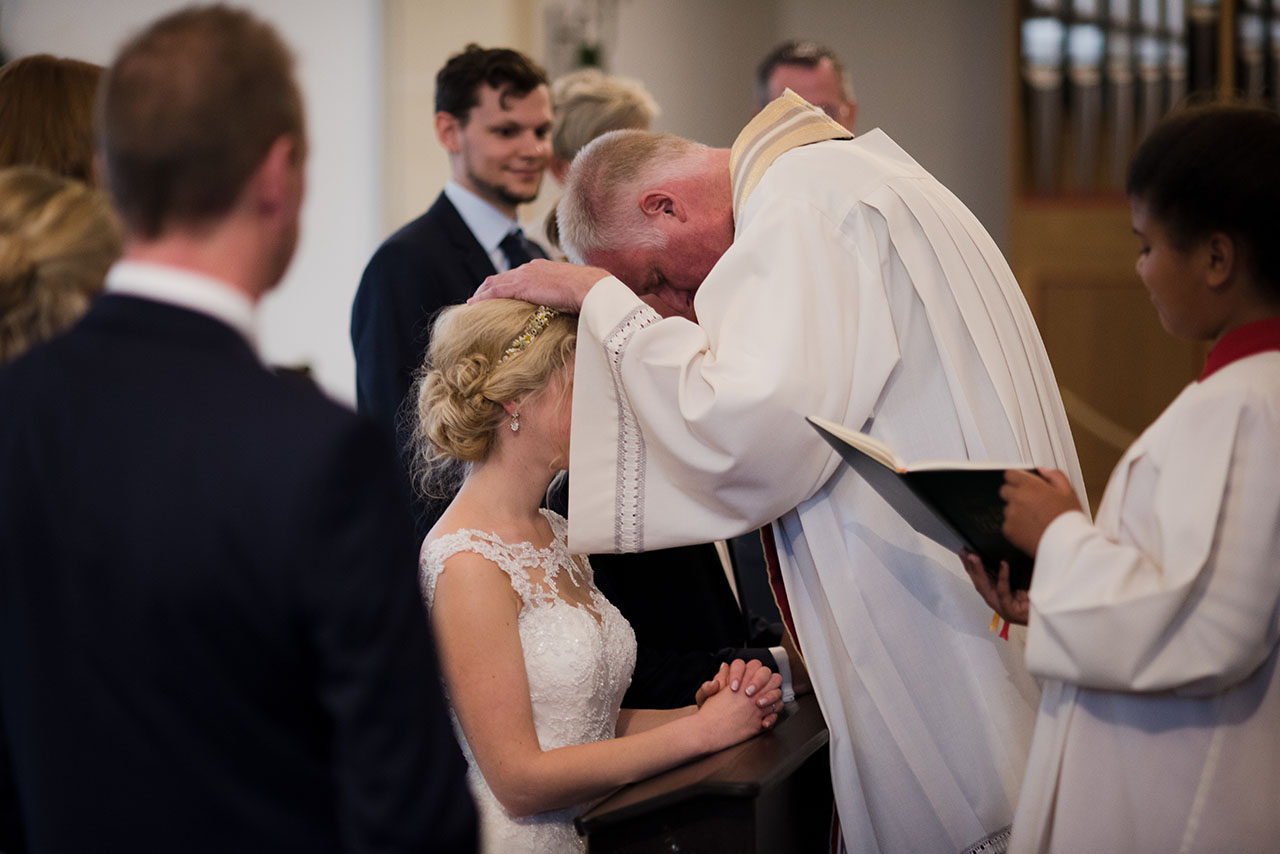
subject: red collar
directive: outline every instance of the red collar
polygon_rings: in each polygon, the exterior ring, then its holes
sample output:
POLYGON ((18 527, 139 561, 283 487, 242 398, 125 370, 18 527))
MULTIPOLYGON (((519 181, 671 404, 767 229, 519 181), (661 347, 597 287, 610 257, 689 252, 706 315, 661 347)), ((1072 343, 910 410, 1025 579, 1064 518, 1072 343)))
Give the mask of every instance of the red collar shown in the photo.
POLYGON ((1215 344, 1208 355, 1204 369, 1198 380, 1203 381, 1217 371, 1233 362, 1264 351, 1280 350, 1280 317, 1273 317, 1243 325, 1231 331, 1215 344))

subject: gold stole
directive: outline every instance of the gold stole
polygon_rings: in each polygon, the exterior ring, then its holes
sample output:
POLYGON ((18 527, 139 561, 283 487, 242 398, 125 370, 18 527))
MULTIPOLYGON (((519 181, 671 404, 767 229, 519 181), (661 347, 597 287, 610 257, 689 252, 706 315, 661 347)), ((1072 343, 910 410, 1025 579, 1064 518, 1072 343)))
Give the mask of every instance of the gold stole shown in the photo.
POLYGON ((730 169, 733 192, 733 210, 735 223, 740 221, 742 210, 748 198, 769 166, 782 154, 794 148, 831 139, 851 139, 853 134, 817 108, 787 88, 783 94, 766 106, 739 134, 731 149, 730 169))

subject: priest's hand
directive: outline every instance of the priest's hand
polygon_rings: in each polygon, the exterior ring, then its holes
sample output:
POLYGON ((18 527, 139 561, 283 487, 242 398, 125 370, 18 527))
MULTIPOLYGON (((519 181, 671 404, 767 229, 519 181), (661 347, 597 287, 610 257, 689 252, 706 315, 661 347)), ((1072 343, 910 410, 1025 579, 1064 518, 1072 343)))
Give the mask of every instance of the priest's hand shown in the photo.
POLYGON ((1010 469, 1005 473, 1005 483, 1000 490, 1000 496, 1005 502, 1004 520, 1002 530, 1008 540, 1027 554, 1034 556, 1045 528, 1062 513, 1082 510, 1079 501, 1065 474, 1059 470, 1039 469, 1041 478, 1029 472, 1010 469))
POLYGON ((523 300, 536 305, 544 305, 565 313, 578 314, 588 292, 600 280, 610 275, 608 271, 597 267, 587 267, 565 262, 536 259, 506 272, 487 277, 468 302, 494 298, 507 298, 523 300))
POLYGON ((1029 597, 1027 589, 1012 591, 1009 580, 1009 566, 1007 562, 1001 561, 997 582, 993 585, 981 558, 968 550, 960 551, 960 556, 972 583, 989 607, 1010 623, 1026 625, 1029 617, 1029 597))

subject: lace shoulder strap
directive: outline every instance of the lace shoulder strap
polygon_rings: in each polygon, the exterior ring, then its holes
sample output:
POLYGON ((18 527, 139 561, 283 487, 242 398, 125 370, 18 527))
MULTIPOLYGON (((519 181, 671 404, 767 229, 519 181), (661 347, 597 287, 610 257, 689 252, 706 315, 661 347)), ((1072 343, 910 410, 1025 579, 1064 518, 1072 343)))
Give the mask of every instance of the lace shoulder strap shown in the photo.
POLYGON ((530 602, 542 596, 531 578, 529 570, 539 565, 540 561, 535 548, 526 542, 512 547, 492 534, 471 529, 461 529, 424 543, 420 555, 419 570, 421 591, 429 608, 433 605, 436 585, 448 559, 462 552, 471 552, 491 561, 509 577, 512 587, 525 603, 530 602))
POLYGON ((567 519, 553 510, 545 508, 540 511, 549 523, 553 533, 553 539, 552 550, 558 553, 562 565, 568 568, 573 575, 585 583, 593 583, 594 575, 586 554, 571 556, 568 550, 567 540, 568 524, 567 519))
POLYGON ((567 544, 567 535, 568 523, 566 518, 553 510, 544 507, 540 512, 550 525, 556 542, 563 544, 567 544))

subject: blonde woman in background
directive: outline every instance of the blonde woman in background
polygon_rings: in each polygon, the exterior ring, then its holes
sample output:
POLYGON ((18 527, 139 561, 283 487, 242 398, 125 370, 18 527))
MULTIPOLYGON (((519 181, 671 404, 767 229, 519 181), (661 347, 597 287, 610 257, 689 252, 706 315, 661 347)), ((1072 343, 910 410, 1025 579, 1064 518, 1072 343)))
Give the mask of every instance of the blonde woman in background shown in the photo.
POLYGON ((34 167, 22 166, 0 170, 0 364, 11 362, 29 348, 65 330, 84 313, 93 297, 102 290, 105 274, 122 250, 120 227, 104 195, 84 184, 34 167))
POLYGON ((96 183, 94 164, 93 117, 96 92, 102 68, 95 64, 38 53, 15 60, 0 68, 0 168, 18 165, 40 166, 54 173, 92 184, 96 183))
MULTIPOLYGON (((548 169, 558 186, 563 186, 572 160, 579 150, 596 137, 611 131, 629 129, 648 130, 653 120, 660 112, 656 102, 639 81, 606 74, 596 68, 586 68, 564 75, 554 80, 551 85, 553 109, 552 154, 548 169)), ((534 212, 531 221, 542 222, 547 244, 559 248, 554 204, 559 195, 544 191, 536 206, 549 205, 545 213, 534 212)))
POLYGON ((606 74, 597 69, 587 68, 557 78, 552 84, 553 117, 551 173, 558 183, 563 184, 574 156, 590 141, 609 131, 628 129, 648 130, 653 120, 659 113, 658 105, 639 81, 606 74))
POLYGON ((596 587, 589 561, 567 551, 565 518, 539 506, 555 474, 567 465, 577 318, 518 301, 494 300, 447 309, 433 327, 427 372, 417 387, 417 456, 429 482, 433 466, 464 463, 468 470, 461 489, 427 536, 420 555, 421 582, 437 636, 443 673, 481 820, 481 841, 485 852, 575 852, 584 849, 572 820, 585 804, 621 786, 748 739, 773 725, 781 705, 780 679, 767 668, 735 662, 729 669, 743 690, 719 690, 699 704, 668 710, 620 708, 635 662, 636 641, 629 623, 596 587))

